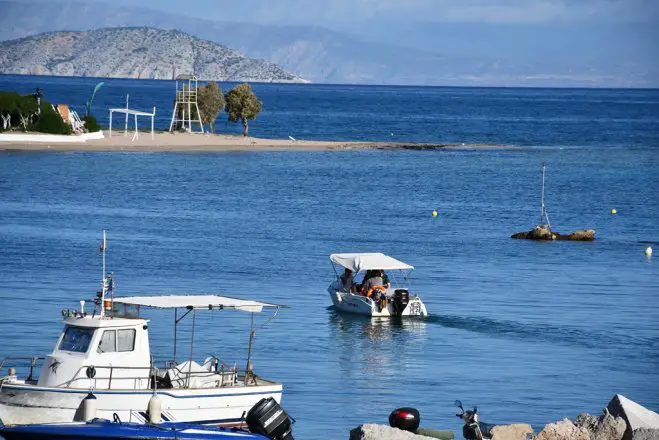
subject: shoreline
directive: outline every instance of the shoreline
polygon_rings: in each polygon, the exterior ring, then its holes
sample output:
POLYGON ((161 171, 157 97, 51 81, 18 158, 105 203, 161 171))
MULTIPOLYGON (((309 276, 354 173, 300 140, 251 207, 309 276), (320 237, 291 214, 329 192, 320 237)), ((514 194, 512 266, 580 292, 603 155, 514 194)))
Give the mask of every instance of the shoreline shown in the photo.
POLYGON ((73 138, 68 141, 64 136, 56 142, 48 141, 0 140, 0 151, 102 152, 225 152, 272 151, 338 151, 361 150, 407 150, 470 149, 511 149, 516 147, 510 145, 492 144, 388 142, 332 141, 277 139, 270 139, 230 135, 194 134, 161 132, 155 133, 153 140, 149 132, 140 132, 138 139, 133 141, 133 132, 129 131, 126 136, 120 132, 114 133, 111 138, 108 131, 103 131, 105 138, 82 141, 73 138))

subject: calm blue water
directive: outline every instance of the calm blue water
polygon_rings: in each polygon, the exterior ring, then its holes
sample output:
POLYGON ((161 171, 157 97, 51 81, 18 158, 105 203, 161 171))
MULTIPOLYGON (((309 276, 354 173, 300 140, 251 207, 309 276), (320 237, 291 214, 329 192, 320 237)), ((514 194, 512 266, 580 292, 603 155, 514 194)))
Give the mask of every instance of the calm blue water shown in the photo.
MULTIPOLYGON (((218 292, 290 305, 275 320, 256 332, 254 365, 258 374, 285 383, 284 407, 297 419, 296 439, 340 439, 361 422, 384 422, 393 408, 409 404, 420 409, 424 426, 461 430, 452 403, 456 399, 478 407, 485 421, 504 423, 522 421, 539 425, 584 411, 597 412, 618 392, 651 408, 659 409, 659 265, 643 255, 644 241, 659 243, 659 91, 413 88, 256 85, 267 110, 254 124, 255 135, 342 139, 386 139, 391 131, 407 140, 508 143, 521 146, 514 150, 476 151, 379 151, 182 154, 148 153, 0 153, 0 354, 41 354, 51 350, 60 328, 59 311, 93 295, 99 285, 100 257, 97 251, 102 228, 108 229, 108 264, 116 276, 118 294, 218 292), (423 321, 379 322, 333 313, 325 290, 334 275, 327 257, 331 252, 383 251, 414 265, 413 284, 433 316, 423 321), (538 221, 541 162, 548 161, 547 200, 550 218, 558 231, 595 227, 599 239, 592 243, 538 243, 510 240, 510 233, 528 229, 538 221)), ((214 352, 228 362, 245 363, 249 315, 226 312, 199 314, 194 356, 199 360, 214 352)), ((83 102, 94 80, 0 77, 0 89, 42 87, 53 101, 83 102)), ((166 104, 171 83, 109 80, 95 104, 100 109, 115 104, 127 89, 145 108, 153 102, 166 104)), ((153 312, 150 338, 158 357, 169 357, 172 351, 171 312, 153 312)))

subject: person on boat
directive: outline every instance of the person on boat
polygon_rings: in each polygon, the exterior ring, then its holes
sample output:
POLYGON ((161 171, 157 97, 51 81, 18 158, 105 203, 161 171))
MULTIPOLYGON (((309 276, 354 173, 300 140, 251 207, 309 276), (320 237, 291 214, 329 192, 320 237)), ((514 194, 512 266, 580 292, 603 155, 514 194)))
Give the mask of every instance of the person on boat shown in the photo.
POLYGON ((356 284, 356 291, 363 295, 366 295, 366 292, 365 287, 368 280, 374 276, 375 276, 375 271, 373 270, 367 270, 365 273, 361 284, 356 284))
POLYGON ((385 291, 390 285, 383 270, 372 270, 372 276, 367 279, 363 284, 363 291, 367 297, 372 297, 376 291, 385 291))
POLYGON ((353 283, 354 278, 354 274, 352 270, 347 268, 346 267, 343 273, 340 277, 340 279, 343 289, 343 291, 347 292, 351 292, 353 290, 354 282, 353 283))

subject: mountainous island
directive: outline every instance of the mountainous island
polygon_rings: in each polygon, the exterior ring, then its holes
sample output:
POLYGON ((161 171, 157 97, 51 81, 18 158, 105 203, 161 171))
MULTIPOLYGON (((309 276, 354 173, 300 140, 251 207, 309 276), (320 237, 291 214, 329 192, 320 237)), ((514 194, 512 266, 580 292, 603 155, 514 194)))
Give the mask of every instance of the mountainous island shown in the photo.
POLYGON ((88 31, 57 31, 4 42, 0 47, 0 73, 16 74, 151 79, 173 79, 179 74, 192 72, 201 80, 275 82, 307 82, 301 78, 268 61, 247 58, 242 54, 223 45, 200 39, 176 30, 164 30, 145 27, 127 28, 106 28, 88 31))
POLYGON ((117 2, 68 0, 48 1, 22 0, 0 0, 0 45, 6 51, 5 41, 56 31, 85 31, 107 28, 147 27, 157 29, 175 29, 201 39, 227 46, 251 58, 266 60, 301 78, 317 83, 470 86, 591 87, 659 87, 659 64, 656 60, 657 25, 649 23, 530 22, 526 23, 440 22, 421 22, 397 18, 386 22, 375 20, 334 29, 330 23, 294 24, 249 21, 251 17, 268 14, 269 8, 281 11, 281 5, 270 2, 239 2, 231 11, 244 10, 260 5, 258 9, 242 15, 229 11, 219 20, 217 13, 189 15, 193 10, 167 11, 166 5, 153 9, 117 2))

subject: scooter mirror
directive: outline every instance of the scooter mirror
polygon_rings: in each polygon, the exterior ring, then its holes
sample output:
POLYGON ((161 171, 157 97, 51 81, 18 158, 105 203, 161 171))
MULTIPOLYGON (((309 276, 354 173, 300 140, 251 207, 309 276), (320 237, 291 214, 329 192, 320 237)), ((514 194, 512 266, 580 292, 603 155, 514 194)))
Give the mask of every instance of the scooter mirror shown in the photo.
POLYGON ((457 407, 463 410, 464 411, 462 404, 463 403, 459 400, 456 400, 454 404, 457 407))

